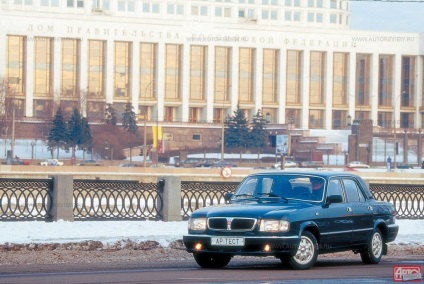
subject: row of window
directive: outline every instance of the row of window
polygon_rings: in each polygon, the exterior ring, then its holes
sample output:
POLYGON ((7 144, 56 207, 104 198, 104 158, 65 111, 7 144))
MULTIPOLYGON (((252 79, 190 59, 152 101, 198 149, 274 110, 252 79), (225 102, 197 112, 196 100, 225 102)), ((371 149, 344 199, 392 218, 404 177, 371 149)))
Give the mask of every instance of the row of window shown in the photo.
MULTIPOLYGON (((189 89, 183 91, 182 83, 183 61, 182 53, 184 46, 175 44, 166 44, 163 55, 158 54, 158 46, 154 43, 140 43, 137 66, 138 80, 137 88, 131 87, 134 79, 133 68, 134 61, 133 42, 115 41, 113 47, 114 61, 111 65, 106 62, 107 47, 105 41, 97 40, 88 40, 87 53, 87 74, 81 74, 81 41, 74 39, 67 39, 60 42, 61 63, 59 77, 55 77, 60 84, 59 96, 72 100, 80 96, 81 76, 87 77, 87 85, 83 88, 87 98, 94 101, 105 101, 107 86, 113 86, 113 100, 125 102, 131 97, 137 96, 139 101, 156 103, 157 91, 157 72, 162 67, 157 65, 159 55, 165 57, 163 88, 165 102, 181 104, 183 95, 188 95, 190 103, 206 104, 209 65, 213 63, 213 99, 220 113, 214 113, 214 120, 222 119, 224 109, 230 106, 231 97, 235 95, 241 104, 253 106, 257 98, 256 94, 260 92, 265 113, 269 113, 275 120, 280 103, 279 93, 284 92, 286 105, 296 110, 300 110, 307 94, 310 108, 324 108, 327 97, 327 81, 332 80, 332 104, 334 108, 347 109, 350 95, 354 96, 356 106, 361 108, 360 119, 369 119, 368 114, 374 95, 379 107, 390 108, 398 101, 405 108, 414 108, 416 90, 416 56, 401 56, 401 88, 402 94, 395 98, 394 87, 394 55, 379 55, 378 78, 373 84, 378 84, 378 94, 372 94, 372 54, 356 54, 356 62, 349 63, 349 53, 337 52, 332 53, 332 76, 328 79, 326 52, 310 51, 309 70, 304 69, 304 52, 297 50, 286 50, 286 66, 281 68, 279 62, 281 49, 264 49, 261 55, 253 48, 238 48, 238 58, 233 58, 232 47, 214 47, 215 58, 211 63, 207 61, 208 46, 189 45, 189 89), (349 94, 349 64, 355 64, 355 94, 349 94), (280 73, 284 73, 286 83, 283 90, 279 82, 280 73), (238 87, 236 94, 232 94, 232 81, 237 79, 238 87), (262 68, 257 68, 256 64, 258 55, 262 60, 262 68), (309 89, 304 91, 304 81, 307 77, 309 81, 309 89), (237 63, 237 77, 232 77, 232 71, 237 63), (261 90, 256 89, 258 76, 262 84, 261 90), (107 85, 106 77, 111 77, 113 82, 107 85), (109 65, 114 69, 105 69, 109 65)), ((53 38, 36 37, 33 41, 34 51, 33 88, 33 98, 42 100, 54 98, 53 66, 55 61, 53 38)), ((30 44, 24 36, 7 36, 6 73, 15 95, 25 98, 27 80, 26 60, 26 45, 30 44)), ((198 108, 193 110, 193 117, 205 117, 198 108)), ((322 121, 320 111, 313 115, 315 121, 322 121)), ((293 110, 293 117, 301 118, 300 113, 293 110)))

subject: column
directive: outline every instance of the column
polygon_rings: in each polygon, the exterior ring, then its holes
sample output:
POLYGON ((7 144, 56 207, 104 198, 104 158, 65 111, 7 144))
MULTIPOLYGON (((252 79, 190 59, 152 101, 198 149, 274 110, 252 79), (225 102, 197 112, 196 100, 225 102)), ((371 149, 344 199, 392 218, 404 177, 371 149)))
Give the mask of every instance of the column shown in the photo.
POLYGON ((421 56, 417 56, 416 59, 416 81, 415 83, 416 87, 414 96, 415 100, 415 113, 414 118, 416 123, 415 126, 417 128, 423 128, 420 110, 421 107, 423 107, 423 83, 422 85, 423 79, 423 71, 424 73, 423 66, 423 57, 421 56))
MULTIPOLYGON (((251 116, 256 115, 258 109, 262 109, 263 95, 263 48, 259 47, 255 49, 255 56, 254 61, 255 59, 254 70, 254 86, 253 90, 254 102, 255 107, 252 111, 251 116)), ((247 118, 250 120, 251 118, 252 117, 247 118)))
POLYGON ((158 114, 159 117, 162 118, 164 117, 165 97, 165 79, 164 81, 165 75, 165 44, 160 42, 157 46, 157 52, 156 56, 157 60, 157 65, 156 67, 157 73, 155 77, 156 79, 156 90, 158 114))
POLYGON ((114 42, 111 38, 106 41, 106 52, 105 73, 105 93, 106 103, 113 103, 114 91, 115 93, 114 86, 114 42))
POLYGON ((207 56, 206 65, 207 65, 205 79, 206 77, 206 86, 205 90, 206 94, 206 105, 205 110, 206 114, 202 116, 204 117, 207 122, 209 122, 213 121, 214 101, 214 79, 215 63, 214 65, 215 59, 215 46, 214 46, 210 44, 207 46, 207 50, 206 52, 207 56))
POLYGON ((80 41, 80 55, 78 65, 79 63, 79 69, 80 71, 78 75, 79 77, 80 86, 79 86, 81 98, 80 105, 81 109, 81 113, 84 117, 88 114, 86 109, 87 105, 87 101, 88 93, 87 95, 88 85, 88 79, 87 81, 88 75, 88 40, 87 40, 83 38, 80 41))
POLYGON ((334 53, 330 51, 326 53, 325 77, 325 85, 324 90, 325 100, 325 115, 324 128, 327 129, 332 129, 332 125, 333 117, 332 111, 333 107, 332 108, 333 102, 333 65, 334 65, 333 61, 334 53))
POLYGON ((378 53, 374 53, 372 54, 371 63, 371 77, 370 79, 371 89, 370 93, 372 94, 371 98, 371 119, 374 121, 378 122, 378 108, 379 86, 378 84, 379 80, 379 55, 378 53))
POLYGON ((26 43, 26 50, 25 59, 26 63, 24 68, 25 84, 25 91, 24 89, 26 99, 25 102, 25 114, 28 118, 33 116, 33 106, 34 78, 34 41, 28 41, 27 39, 26 43))
POLYGON ((181 99, 182 103, 181 108, 181 116, 183 122, 187 122, 189 118, 190 96, 190 71, 191 49, 189 44, 181 45, 182 51, 181 50, 182 57, 180 69, 181 69, 180 75, 182 76, 181 81, 182 85, 180 89, 181 93, 181 99))
POLYGON ((61 92, 61 64, 62 66, 61 59, 62 50, 61 47, 61 42, 57 40, 53 40, 53 66, 52 71, 53 91, 53 99, 55 103, 59 103, 60 96, 61 92))
POLYGON ((230 114, 231 115, 232 115, 232 111, 236 109, 238 102, 239 98, 238 94, 239 78, 239 48, 237 47, 233 47, 232 49, 231 47, 231 52, 230 65, 231 63, 230 71, 230 75, 231 73, 229 80, 231 87, 228 89, 230 90, 228 95, 231 95, 231 110, 229 110, 230 114))
POLYGON ((348 56, 349 67, 348 68, 348 83, 347 81, 348 95, 347 99, 348 101, 348 116, 349 114, 353 120, 355 117, 356 99, 356 79, 357 81, 356 74, 356 53, 354 52, 350 52, 348 56))
POLYGON ((0 32, 0 56, 1 54, 0 61, 0 77, 6 77, 6 54, 7 36, 4 34, 0 32))
POLYGON ((393 75, 394 73, 393 88, 393 96, 394 116, 395 119, 394 124, 397 129, 400 125, 400 116, 401 94, 402 93, 401 86, 401 80, 402 60, 402 55, 397 53, 394 57, 394 70, 393 75))
POLYGON ((287 79, 286 75, 287 65, 287 50, 285 49, 281 49, 278 53, 278 65, 279 63, 278 71, 279 69, 278 76, 277 88, 278 100, 278 105, 279 105, 277 122, 280 123, 287 123, 287 119, 286 110, 287 106, 286 101, 286 81, 287 79))
POLYGON ((302 105, 301 124, 302 128, 309 128, 309 97, 310 75, 310 51, 308 50, 304 50, 302 54, 303 54, 302 68, 301 72, 302 84, 302 88, 301 93, 302 97, 301 102, 302 100, 302 105))
POLYGON ((132 42, 131 67, 130 66, 131 70, 130 86, 131 102, 135 112, 136 112, 136 117, 138 117, 138 115, 139 107, 138 109, 140 94, 140 86, 139 88, 140 82, 140 44, 137 40, 132 42))

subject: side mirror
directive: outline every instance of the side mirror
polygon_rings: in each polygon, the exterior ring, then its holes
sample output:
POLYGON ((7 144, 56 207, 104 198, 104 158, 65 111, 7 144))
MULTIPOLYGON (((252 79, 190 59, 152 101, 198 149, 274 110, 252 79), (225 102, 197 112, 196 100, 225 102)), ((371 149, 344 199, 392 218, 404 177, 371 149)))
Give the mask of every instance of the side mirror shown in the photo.
POLYGON ((327 197, 327 202, 325 203, 329 204, 336 203, 341 203, 343 202, 343 198, 342 195, 331 195, 327 197))
POLYGON ((231 199, 233 196, 233 194, 228 192, 226 194, 225 192, 224 199, 227 203, 231 200, 231 199))

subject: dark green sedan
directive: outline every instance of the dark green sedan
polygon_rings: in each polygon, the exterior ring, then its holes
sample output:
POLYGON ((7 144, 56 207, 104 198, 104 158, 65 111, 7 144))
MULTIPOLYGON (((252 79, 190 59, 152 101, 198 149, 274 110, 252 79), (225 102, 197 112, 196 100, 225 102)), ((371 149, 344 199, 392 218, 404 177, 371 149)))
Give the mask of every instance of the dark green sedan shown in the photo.
POLYGON ((375 200, 364 181, 358 176, 343 172, 272 172, 252 174, 246 177, 239 186, 235 194, 226 194, 226 204, 199 209, 193 213, 189 221, 188 234, 183 236, 183 241, 188 252, 192 253, 197 263, 204 268, 220 268, 226 266, 234 255, 265 256, 274 256, 294 269, 309 269, 313 267, 319 254, 324 253, 344 251, 352 251, 360 254, 362 261, 367 264, 377 264, 387 252, 387 243, 395 240, 398 232, 398 226, 395 222, 395 207, 390 203, 375 200))

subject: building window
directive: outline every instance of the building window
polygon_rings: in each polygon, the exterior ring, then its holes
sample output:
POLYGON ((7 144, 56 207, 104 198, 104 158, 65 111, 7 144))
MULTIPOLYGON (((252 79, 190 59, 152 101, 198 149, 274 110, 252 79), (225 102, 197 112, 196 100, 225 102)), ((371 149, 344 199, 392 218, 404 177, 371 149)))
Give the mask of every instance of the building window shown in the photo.
POLYGON ((277 50, 269 49, 263 49, 263 72, 262 99, 263 103, 277 103, 277 93, 278 79, 277 81, 278 73, 278 54, 279 54, 277 50))
POLYGON ((131 64, 132 60, 131 55, 132 47, 132 43, 128 42, 120 42, 115 42, 114 71, 114 99, 123 99, 127 100, 130 96, 130 87, 129 89, 131 64))
POLYGON ((379 60, 379 78, 378 85, 379 89, 378 93, 379 97, 379 106, 392 106, 393 86, 393 55, 380 55, 379 60))
POLYGON ((191 46, 190 59, 190 100, 205 100, 205 84, 206 62, 206 46, 191 46))
POLYGON ((9 35, 7 37, 7 78, 12 92, 5 94, 10 96, 15 94, 20 95, 24 95, 24 71, 25 53, 25 47, 26 37, 9 35))
POLYGON ((64 97, 70 98, 73 100, 77 100, 79 97, 79 80, 78 80, 80 56, 79 49, 80 51, 80 41, 72 39, 62 39, 61 44, 62 42, 62 57, 61 64, 62 62, 61 75, 61 87, 62 93, 60 94, 64 97))
POLYGON ((325 75, 325 52, 316 52, 314 51, 310 53, 310 82, 309 95, 310 105, 322 105, 324 102, 324 97, 325 75))
POLYGON ((105 98, 104 89, 104 82, 105 50, 105 41, 89 40, 88 43, 88 98, 105 98))
POLYGON ((202 134, 193 134, 192 136, 192 140, 195 141, 201 141, 202 136, 200 135, 202 134))
POLYGON ((199 122, 200 114, 200 110, 199 108, 191 107, 189 109, 189 122, 194 123, 195 123, 199 122))
POLYGON ((255 50, 251 48, 240 48, 239 51, 239 98, 240 102, 253 102, 254 80, 254 70, 255 54, 255 50))
POLYGON ((310 110, 309 113, 309 128, 314 129, 319 128, 323 128, 324 126, 324 111, 322 110, 310 110))
POLYGON ((355 104, 358 106, 370 106, 371 83, 371 55, 367 54, 357 54, 356 59, 356 85, 355 104))
POLYGON ((337 14, 330 14, 330 23, 336 24, 337 22, 337 14))
POLYGON ((231 49, 232 48, 226 47, 215 47, 215 78, 214 95, 215 101, 225 101, 229 100, 229 87, 231 83, 229 82, 230 78, 231 49))
POLYGON ((343 106, 347 105, 347 89, 348 67, 348 53, 334 53, 333 56, 333 105, 343 105, 343 106))
POLYGON ((153 43, 141 43, 140 46, 140 91, 139 89, 140 98, 145 99, 151 99, 156 97, 156 79, 155 75, 157 70, 157 45, 153 43))
POLYGON ((303 55, 302 51, 288 50, 287 53, 286 77, 286 104, 299 104, 301 100, 302 75, 302 55, 303 55))
POLYGON ((402 60, 401 81, 401 107, 410 107, 414 106, 415 82, 415 57, 409 56, 402 56, 402 60))
POLYGON ((181 70, 181 45, 167 44, 166 47, 165 70, 165 98, 168 99, 175 100, 180 98, 181 70))
POLYGON ((34 37, 34 95, 46 97, 46 96, 53 97, 52 86, 51 74, 52 66, 52 38, 42 37, 34 37))

